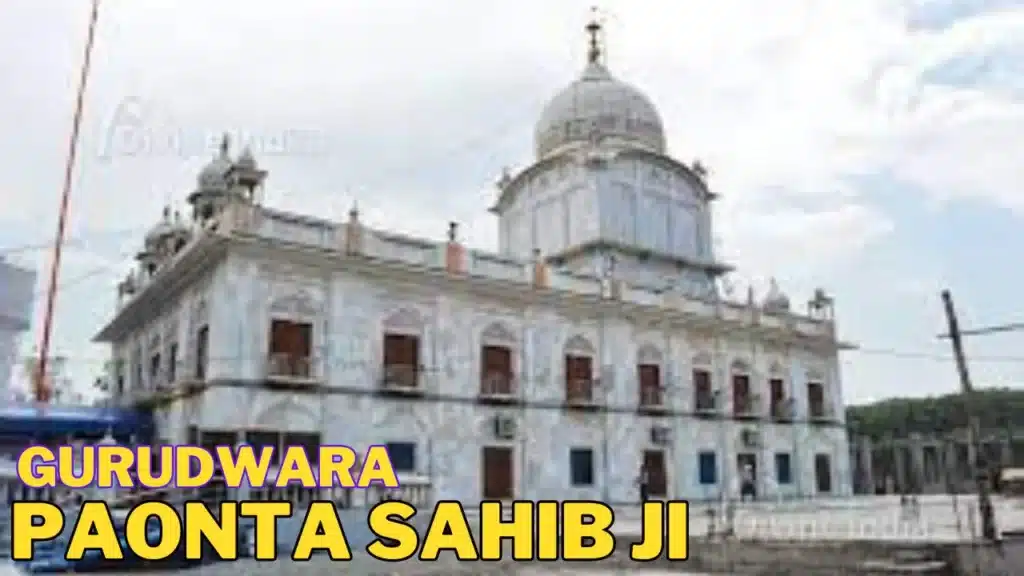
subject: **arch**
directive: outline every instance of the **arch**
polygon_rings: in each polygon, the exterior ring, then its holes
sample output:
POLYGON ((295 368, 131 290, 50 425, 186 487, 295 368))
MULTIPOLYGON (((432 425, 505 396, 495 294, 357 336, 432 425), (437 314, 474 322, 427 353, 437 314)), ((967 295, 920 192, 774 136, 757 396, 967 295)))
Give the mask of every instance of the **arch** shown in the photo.
POLYGON ((494 321, 489 324, 481 331, 480 338, 481 344, 487 346, 498 346, 511 348, 516 344, 517 339, 514 333, 504 322, 494 321))
POLYGON ((208 306, 205 297, 198 297, 194 303, 192 308, 191 321, 190 323, 195 326, 206 324, 208 319, 208 306))
POLYGON ((694 355, 692 362, 693 367, 711 367, 713 363, 712 355, 709 352, 701 351, 694 355))
POLYGON ((825 374, 824 371, 817 367, 807 368, 806 377, 808 381, 822 382, 825 378, 825 374))
POLYGON ((178 340, 179 330, 179 324, 176 318, 170 321, 164 326, 163 333, 163 337, 166 341, 170 342, 174 342, 178 340))
POLYGON ((290 318, 298 319, 301 318, 314 318, 320 315, 321 307, 319 303, 312 297, 308 291, 300 289, 290 294, 276 298, 271 302, 271 309, 272 313, 284 315, 290 318))
POLYGON ((272 403, 257 414, 252 423, 254 427, 263 429, 283 431, 315 431, 319 429, 317 415, 312 409, 292 399, 288 398, 272 403))
POLYGON ((566 341, 564 348, 565 354, 573 354, 583 356, 593 356, 595 352, 594 348, 590 341, 581 335, 575 335, 566 341))
POLYGON ((730 365, 731 372, 735 373, 744 374, 748 374, 751 372, 751 368, 750 364, 747 360, 740 358, 736 358, 730 365))
POLYGON ((410 308, 401 308, 384 317, 382 324, 383 331, 389 334, 419 336, 422 334, 425 324, 423 317, 417 310, 410 308))
POLYGON ((769 369, 769 374, 773 376, 785 376, 786 372, 784 367, 782 363, 776 360, 771 363, 769 369))
POLYGON ((663 355, 660 349, 652 344, 648 343, 644 343, 637 349, 637 364, 641 364, 660 365, 663 360, 663 355))

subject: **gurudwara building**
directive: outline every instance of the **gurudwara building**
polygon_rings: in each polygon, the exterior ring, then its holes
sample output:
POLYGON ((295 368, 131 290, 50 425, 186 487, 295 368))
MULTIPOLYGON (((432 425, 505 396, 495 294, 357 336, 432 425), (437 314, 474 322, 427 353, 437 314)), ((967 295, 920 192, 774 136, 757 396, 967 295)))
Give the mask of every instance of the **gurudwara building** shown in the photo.
MULTIPOLYGON (((144 240, 137 267, 118 287, 118 309, 96 338, 112 345, 114 401, 153 408, 159 443, 282 445, 386 445, 400 476, 428 478, 436 499, 598 499, 610 502, 637 501, 637 477, 643 469, 653 495, 706 501, 737 493, 741 475, 765 498, 851 494, 850 454, 843 420, 837 337, 831 299, 820 289, 800 312, 774 284, 768 294, 732 303, 718 288, 730 266, 716 259, 712 245, 712 193, 700 164, 684 164, 669 155, 660 114, 646 95, 612 75, 601 56, 597 25, 592 25, 588 59, 581 75, 549 102, 535 128, 535 160, 521 171, 501 175, 492 212, 499 221, 498 251, 492 254, 463 245, 456 222, 439 231, 439 242, 368 227, 354 208, 343 222, 277 210, 258 201, 267 176, 247 149, 234 156, 227 143, 199 175, 186 217, 169 208, 144 240)), ((310 497, 298 488, 288 497, 310 497)))

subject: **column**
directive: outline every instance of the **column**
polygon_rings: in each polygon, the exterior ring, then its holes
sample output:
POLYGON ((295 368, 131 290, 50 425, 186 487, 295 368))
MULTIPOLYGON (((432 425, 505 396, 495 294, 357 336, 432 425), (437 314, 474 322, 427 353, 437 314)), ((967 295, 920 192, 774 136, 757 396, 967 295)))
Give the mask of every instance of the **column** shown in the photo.
POLYGON ((976 444, 972 444, 970 441, 966 443, 967 450, 966 477, 970 492, 976 491, 974 474, 975 475, 978 462, 978 452, 976 444))
POLYGON ((958 466, 958 445, 955 440, 947 439, 944 448, 942 458, 942 477, 944 485, 953 489, 954 492, 958 492, 960 481, 957 474, 958 466))
POLYGON ((911 434, 911 441, 908 448, 910 450, 911 462, 910 491, 916 493, 921 492, 923 488, 925 478, 924 461, 924 444, 922 436, 918 433, 911 434))
POLYGON ((906 443, 902 440, 894 440, 892 444, 892 452, 895 468, 895 484, 894 488, 897 493, 906 493, 908 482, 906 464, 906 443))
POLYGON ((858 438, 856 443, 857 449, 858 467, 860 471, 860 477, 858 481, 862 493, 867 494, 874 494, 874 481, 872 451, 872 441, 870 437, 863 436, 858 438))

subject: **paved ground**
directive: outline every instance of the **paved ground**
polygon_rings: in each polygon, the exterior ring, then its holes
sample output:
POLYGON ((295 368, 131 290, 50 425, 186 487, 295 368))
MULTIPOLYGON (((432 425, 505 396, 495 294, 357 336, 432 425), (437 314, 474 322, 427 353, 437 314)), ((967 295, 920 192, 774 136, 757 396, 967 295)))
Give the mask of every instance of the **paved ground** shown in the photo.
MULTIPOLYGON (((814 540, 901 540, 943 542, 968 541, 975 539, 980 533, 976 498, 968 496, 953 497, 945 495, 919 497, 919 513, 915 515, 901 510, 898 497, 866 497, 853 499, 790 503, 757 503, 738 506, 734 517, 734 525, 737 536, 743 538, 814 540)), ((994 502, 997 527, 1001 530, 1024 530, 1024 502, 996 498, 994 502)), ((690 524, 692 534, 706 534, 711 525, 720 528, 725 522, 720 505, 696 505, 691 509, 690 524)), ((619 527, 620 533, 639 532, 639 521, 624 518, 619 527)))

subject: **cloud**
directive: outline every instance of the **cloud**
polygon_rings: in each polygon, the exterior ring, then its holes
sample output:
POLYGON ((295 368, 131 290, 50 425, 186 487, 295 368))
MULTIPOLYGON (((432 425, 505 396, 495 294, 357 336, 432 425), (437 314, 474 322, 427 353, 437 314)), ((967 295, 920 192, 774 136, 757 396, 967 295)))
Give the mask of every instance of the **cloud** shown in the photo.
MULTIPOLYGON (((279 207, 340 218, 355 200, 375 225, 441 238, 448 220, 459 220, 473 244, 495 248, 495 223, 485 210, 495 198, 491 183, 504 165, 521 167, 531 160, 533 123, 547 100, 580 72, 583 47, 582 25, 590 6, 583 1, 493 3, 392 1, 385 9, 373 2, 348 2, 343 9, 317 0, 264 3, 153 0, 103 5, 70 218, 74 230, 147 229, 168 200, 180 204, 223 131, 253 145, 270 175, 265 198, 279 207)), ((1005 67, 995 66, 1024 47, 1024 9, 1011 2, 937 2, 881 0, 824 3, 816 0, 649 2, 610 1, 605 5, 609 65, 613 73, 645 90, 664 116, 671 152, 684 161, 699 157, 711 168, 713 185, 722 195, 715 227, 725 255, 751 277, 775 276, 803 288, 844 278, 843 270, 902 226, 875 189, 865 190, 859 176, 889 174, 891 189, 929 201, 981 199, 1019 212, 1023 202, 1014 187, 1024 177, 1024 95, 1007 87, 1005 67), (960 73, 941 75, 959 62, 960 73)), ((13 169, 0 173, 1 219, 32 223, 33 241, 50 237, 61 180, 75 81, 88 6, 82 2, 54 12, 46 1, 14 0, 0 26, 0 49, 21 56, 0 62, 0 77, 7 79, 0 104, 20 121, 0 129, 0 154, 13 169)), ((73 328, 67 338, 84 341, 93 326, 73 328)), ((116 260, 125 246, 106 246, 100 251, 116 260)))

